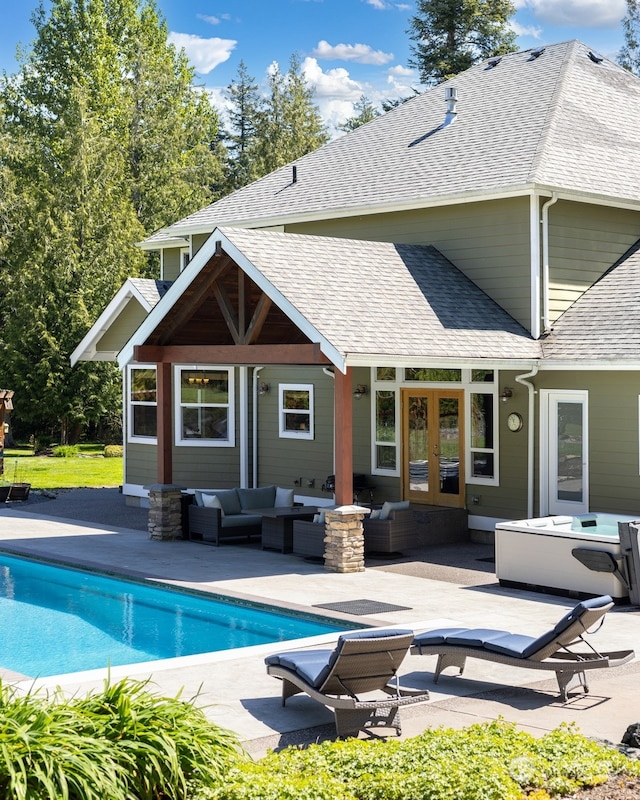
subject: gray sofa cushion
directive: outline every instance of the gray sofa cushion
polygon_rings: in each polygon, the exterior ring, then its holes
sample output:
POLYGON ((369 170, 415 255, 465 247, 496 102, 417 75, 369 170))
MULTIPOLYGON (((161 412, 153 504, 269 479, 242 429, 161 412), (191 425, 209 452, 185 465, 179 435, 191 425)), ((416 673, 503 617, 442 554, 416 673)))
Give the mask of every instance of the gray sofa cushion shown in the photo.
POLYGON ((225 515, 221 521, 221 527, 227 529, 237 527, 260 526, 263 518, 259 515, 247 514, 234 514, 232 515, 225 515))
POLYGON ((240 510, 249 510, 275 507, 274 506, 276 491, 275 485, 265 487, 248 489, 244 488, 239 488, 235 490, 239 499, 240 507, 236 513, 240 513, 240 510))
POLYGON ((239 497, 236 489, 231 489, 217 492, 215 493, 219 500, 225 515, 229 515, 240 514, 242 509, 239 497))

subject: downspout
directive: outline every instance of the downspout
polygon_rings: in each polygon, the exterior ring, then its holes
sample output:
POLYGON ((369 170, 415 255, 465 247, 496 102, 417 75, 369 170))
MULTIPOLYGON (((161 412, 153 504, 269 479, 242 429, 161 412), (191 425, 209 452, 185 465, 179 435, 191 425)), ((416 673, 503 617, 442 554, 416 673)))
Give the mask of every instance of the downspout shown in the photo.
POLYGON ((530 276, 530 306, 531 334, 533 338, 537 340, 540 336, 540 230, 538 194, 532 193, 530 197, 530 267, 531 271, 530 276))
POLYGON ((535 434, 534 415, 535 411, 534 404, 534 396, 536 393, 534 386, 528 379, 537 375, 539 368, 537 364, 530 372, 519 375, 515 377, 515 381, 528 388, 528 417, 527 440, 527 519, 533 519, 534 501, 534 454, 535 434))
POLYGON ((253 415, 252 426, 252 487, 257 489, 258 483, 258 383, 259 373, 264 367, 260 366, 253 369, 252 386, 253 415))
MULTIPOLYGON (((335 410, 334 413, 333 435, 332 450, 332 460, 334 475, 335 473, 335 410)), ((331 378, 335 382, 335 371, 332 369, 323 366, 322 370, 324 374, 331 378)), ((335 386, 334 389, 335 392, 335 386)))
POLYGON ((240 370, 240 452, 239 456, 240 460, 239 466, 240 470, 240 486, 244 488, 248 487, 248 447, 249 443, 248 430, 248 367, 242 367, 240 370))
POLYGON ((548 333, 551 329, 550 317, 549 288, 549 274, 550 270, 549 257, 549 208, 559 200, 557 192, 553 192, 552 197, 543 205, 541 214, 542 232, 542 298, 543 334, 548 333))

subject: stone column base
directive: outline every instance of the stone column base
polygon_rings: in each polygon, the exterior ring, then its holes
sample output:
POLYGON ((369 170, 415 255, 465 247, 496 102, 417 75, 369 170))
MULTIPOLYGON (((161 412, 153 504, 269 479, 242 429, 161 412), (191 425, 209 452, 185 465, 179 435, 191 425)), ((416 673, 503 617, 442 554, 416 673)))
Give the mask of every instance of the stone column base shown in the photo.
POLYGON ((171 541, 182 538, 182 520, 181 499, 183 486, 156 484, 155 485, 143 487, 149 491, 149 507, 148 530, 150 539, 171 541))
POLYGON ((325 511, 325 570, 340 573, 350 573, 364 571, 364 544, 363 521, 365 514, 371 513, 369 509, 355 505, 351 505, 325 511))

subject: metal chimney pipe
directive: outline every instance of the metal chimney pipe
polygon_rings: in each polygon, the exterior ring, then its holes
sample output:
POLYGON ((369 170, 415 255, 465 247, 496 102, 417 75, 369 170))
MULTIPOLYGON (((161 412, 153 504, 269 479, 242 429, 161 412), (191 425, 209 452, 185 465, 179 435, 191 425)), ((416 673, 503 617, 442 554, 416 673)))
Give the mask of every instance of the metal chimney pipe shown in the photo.
POLYGON ((457 116, 457 108, 458 92, 456 88, 452 86, 445 87, 445 94, 446 110, 445 119, 442 128, 446 127, 454 122, 457 116))

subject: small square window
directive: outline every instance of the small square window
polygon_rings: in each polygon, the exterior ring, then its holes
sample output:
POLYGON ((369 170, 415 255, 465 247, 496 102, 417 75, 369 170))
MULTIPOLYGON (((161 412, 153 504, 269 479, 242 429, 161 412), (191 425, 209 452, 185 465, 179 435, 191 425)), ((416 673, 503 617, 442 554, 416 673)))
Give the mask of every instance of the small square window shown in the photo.
POLYGON ((282 438, 314 439, 313 385, 307 384, 279 384, 279 433, 282 438))

